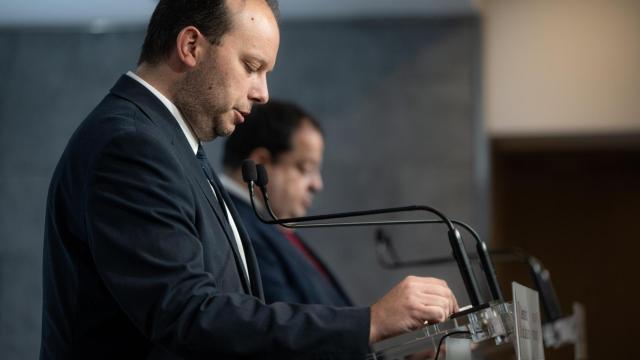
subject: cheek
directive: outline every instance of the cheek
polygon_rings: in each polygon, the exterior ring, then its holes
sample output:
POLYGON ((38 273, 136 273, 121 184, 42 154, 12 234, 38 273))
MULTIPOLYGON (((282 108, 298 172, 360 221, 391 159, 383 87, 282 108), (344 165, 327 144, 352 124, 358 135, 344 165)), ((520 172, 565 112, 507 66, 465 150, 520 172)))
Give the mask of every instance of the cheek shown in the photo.
POLYGON ((307 196, 308 182, 304 179, 297 177, 290 182, 291 185, 288 190, 289 196, 293 201, 299 202, 303 200, 307 196))
POLYGON ((217 69, 216 72, 211 72, 207 80, 207 85, 209 96, 221 105, 221 106, 226 108, 231 98, 235 97, 236 86, 235 84, 237 80, 233 77, 233 72, 228 69, 217 69))
POLYGON ((269 197, 277 201, 281 200, 285 191, 286 193, 286 187, 284 183, 283 185, 282 177, 275 173, 271 172, 269 175, 269 181, 267 186, 269 193, 269 197))
POLYGON ((244 69, 237 69, 233 68, 235 69, 230 69, 224 73, 223 77, 223 81, 226 88, 232 95, 230 96, 237 97, 246 90, 248 86, 248 81, 246 73, 244 69))
POLYGON ((293 175, 287 172, 285 173, 278 173, 274 174, 273 178, 268 180, 271 186, 269 189, 270 193, 272 190, 273 197, 277 199, 282 202, 290 203, 298 198, 300 193, 299 189, 300 189, 299 183, 293 175))

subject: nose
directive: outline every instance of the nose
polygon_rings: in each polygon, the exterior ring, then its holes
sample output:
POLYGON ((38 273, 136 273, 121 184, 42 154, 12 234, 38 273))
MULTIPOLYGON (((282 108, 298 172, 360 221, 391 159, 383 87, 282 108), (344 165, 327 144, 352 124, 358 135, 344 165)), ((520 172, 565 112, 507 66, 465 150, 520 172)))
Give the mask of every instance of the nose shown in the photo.
POLYGON ((261 104, 265 104, 269 99, 269 95, 266 74, 262 74, 261 76, 256 77, 255 81, 249 92, 248 96, 250 101, 261 104))
POLYGON ((316 172, 318 173, 315 173, 311 180, 310 185, 310 189, 312 193, 316 193, 321 191, 323 188, 323 183, 322 176, 320 172, 316 172))

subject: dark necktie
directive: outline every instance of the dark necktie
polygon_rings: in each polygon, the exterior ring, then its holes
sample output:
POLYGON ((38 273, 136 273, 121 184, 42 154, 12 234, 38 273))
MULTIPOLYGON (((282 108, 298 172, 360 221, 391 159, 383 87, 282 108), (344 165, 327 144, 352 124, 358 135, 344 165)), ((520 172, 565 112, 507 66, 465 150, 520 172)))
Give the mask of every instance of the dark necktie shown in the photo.
POLYGON ((203 149, 203 148, 200 144, 197 151, 196 156, 200 163, 202 170, 206 177, 209 183, 212 187, 219 204, 221 212, 222 212, 227 220, 228 221, 228 217, 224 201, 222 197, 222 194, 215 180, 215 175, 212 170, 208 161, 206 154, 203 149))
MULTIPOLYGON (((202 146, 199 144, 196 157, 200 163, 201 168, 209 183, 214 190, 214 194, 217 199, 220 208, 219 210, 223 213, 227 223, 223 225, 225 227, 232 238, 235 236, 231 226, 231 222, 228 215, 217 176, 216 176, 211 167, 202 146)), ((250 292, 251 284, 246 263, 243 264, 243 261, 238 262, 239 269, 244 275, 245 273, 247 279, 249 292, 250 292)), ((236 237, 234 240, 235 243, 234 248, 240 258, 244 259, 244 255, 241 252, 242 243, 241 243, 239 238, 236 237)))
POLYGON ((283 231, 284 235, 289 241, 306 259, 323 277, 326 280, 333 285, 331 278, 328 271, 321 262, 318 258, 307 246, 298 235, 298 234, 292 231, 283 231))

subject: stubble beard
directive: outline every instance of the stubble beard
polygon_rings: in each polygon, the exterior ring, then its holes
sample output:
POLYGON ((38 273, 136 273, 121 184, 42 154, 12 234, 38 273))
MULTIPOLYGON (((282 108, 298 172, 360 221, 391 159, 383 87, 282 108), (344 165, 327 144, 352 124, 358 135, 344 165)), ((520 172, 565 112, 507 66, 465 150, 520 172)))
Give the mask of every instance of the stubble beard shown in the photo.
POLYGON ((215 70, 215 64, 201 64, 200 66, 186 74, 184 79, 177 85, 175 93, 174 102, 176 106, 194 133, 198 140, 205 142, 210 141, 219 136, 229 136, 233 131, 225 127, 221 117, 224 112, 219 103, 221 98, 220 92, 225 90, 220 88, 216 83, 213 74, 215 70), (206 68, 213 70, 205 71, 206 68))

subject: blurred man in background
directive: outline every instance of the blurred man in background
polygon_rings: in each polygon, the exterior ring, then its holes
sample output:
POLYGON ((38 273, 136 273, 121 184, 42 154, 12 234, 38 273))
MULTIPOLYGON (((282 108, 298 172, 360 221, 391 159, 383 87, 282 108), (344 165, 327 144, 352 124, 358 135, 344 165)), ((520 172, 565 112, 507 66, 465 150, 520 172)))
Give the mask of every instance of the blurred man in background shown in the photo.
MULTIPOLYGON (((323 134, 320 124, 300 107, 290 103, 271 100, 268 104, 256 106, 244 124, 238 126, 225 145, 223 160, 225 172, 221 179, 240 215, 252 241, 260 268, 266 302, 284 301, 299 303, 343 306, 352 305, 350 300, 332 272, 293 229, 265 224, 259 221, 251 206, 248 189, 243 181, 241 167, 243 160, 248 159, 265 166, 269 179, 267 186, 272 209, 280 218, 300 217, 306 214, 315 194, 322 190, 323 184, 320 170, 323 156, 324 145, 323 134)), ((264 209, 261 196, 257 196, 259 208, 264 209)))

